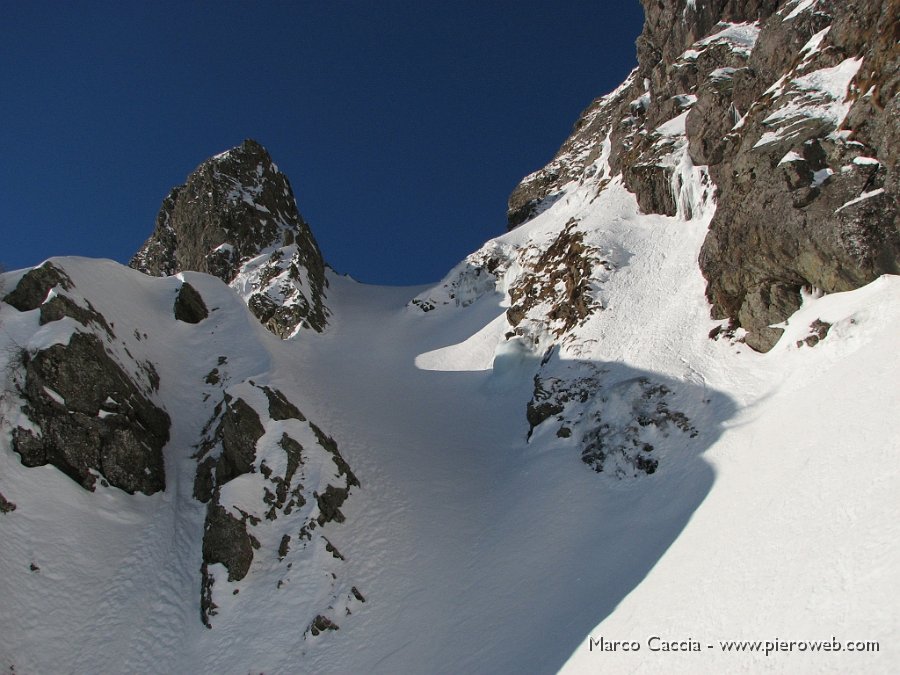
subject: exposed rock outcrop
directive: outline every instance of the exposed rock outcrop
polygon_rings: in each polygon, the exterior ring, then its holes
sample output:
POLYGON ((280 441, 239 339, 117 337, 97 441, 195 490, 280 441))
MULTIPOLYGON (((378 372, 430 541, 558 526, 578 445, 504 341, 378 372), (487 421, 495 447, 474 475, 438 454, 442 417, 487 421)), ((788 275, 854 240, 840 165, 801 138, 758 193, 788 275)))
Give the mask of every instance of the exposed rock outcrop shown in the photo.
POLYGON ((0 514, 10 513, 16 510, 17 506, 16 504, 10 501, 0 492, 0 514))
POLYGON ((572 332, 604 307, 599 291, 602 285, 617 268, 617 254, 591 241, 579 220, 573 218, 549 241, 532 241, 522 246, 510 246, 494 241, 469 256, 448 274, 441 284, 424 292, 411 301, 410 305, 424 312, 448 305, 465 307, 491 292, 506 295, 508 304, 506 338, 521 337, 525 346, 540 354, 556 342, 573 340, 572 332))
POLYGON ((274 558, 288 570, 292 553, 313 545, 322 547, 338 561, 344 561, 328 539, 316 532, 332 521, 339 523, 345 520, 340 508, 358 481, 341 455, 334 441, 307 419, 282 392, 274 388, 246 382, 231 389, 240 396, 226 393, 206 426, 207 432, 195 455, 199 461, 194 487, 194 497, 207 504, 202 550, 201 619, 210 628, 218 608, 214 600, 216 581, 213 566, 221 565, 227 574, 224 580, 233 585, 246 577, 257 554, 274 558), (270 550, 261 548, 261 541, 279 542, 270 550), (281 534, 288 527, 292 534, 281 534))
POLYGON ((157 219, 155 231, 130 262, 132 267, 154 276, 167 276, 190 270, 212 274, 234 287, 263 325, 282 338, 290 337, 301 327, 322 331, 327 323, 325 267, 317 244, 307 224, 298 211, 290 183, 261 145, 252 140, 246 140, 239 146, 205 161, 189 176, 185 184, 174 188, 164 200, 157 219))
POLYGON ((2 301, 22 312, 36 309, 44 303, 50 291, 57 286, 64 290, 72 289, 72 281, 64 271, 51 263, 47 262, 39 266, 29 270, 20 280, 13 290, 4 297, 2 301))
MULTIPOLYGON (((215 501, 209 505, 205 522, 202 551, 204 575, 208 575, 208 565, 222 563, 228 571, 228 581, 239 581, 246 576, 253 558, 253 550, 259 548, 259 542, 247 532, 246 516, 239 519, 227 511, 215 501)), ((204 613, 208 615, 208 607, 204 613)))
POLYGON ((598 473, 605 473, 622 478, 656 473, 660 463, 660 445, 668 442, 670 436, 696 437, 699 432, 684 413, 673 408, 671 401, 673 392, 670 386, 643 376, 619 379, 607 370, 588 362, 565 362, 552 355, 545 360, 539 373, 534 379, 534 393, 527 407, 530 437, 545 426, 553 428, 558 439, 569 439, 580 449, 582 461, 598 473))
POLYGON ((525 178, 510 196, 508 220, 511 229, 551 207, 567 183, 592 180, 601 191, 612 177, 619 175, 644 212, 692 218, 691 201, 685 194, 687 170, 700 170, 705 190, 717 190, 717 206, 700 259, 714 318, 729 318, 748 331, 747 344, 765 352, 782 333, 770 324, 781 322, 800 305, 800 288, 813 287, 826 292, 849 290, 900 268, 900 237, 897 226, 898 61, 897 56, 898 4, 890 1, 842 0, 756 0, 744 3, 731 0, 643 0, 647 19, 638 42, 638 67, 618 90, 593 102, 580 117, 572 133, 549 165, 525 178))
POLYGON ((555 240, 535 257, 529 256, 527 249, 520 256, 525 270, 509 289, 510 307, 507 311, 507 320, 519 335, 538 335, 547 330, 557 337, 561 337, 602 306, 592 295, 592 285, 602 272, 611 269, 611 264, 603 258, 599 250, 585 244, 583 233, 577 229, 577 221, 571 220, 555 240))
POLYGON ((424 312, 429 312, 441 306, 450 305, 461 307, 466 307, 485 295, 496 291, 501 279, 507 270, 513 251, 489 245, 467 257, 452 270, 438 287, 432 288, 413 299, 410 304, 424 312))
POLYGON ((50 262, 25 273, 14 290, 3 300, 21 311, 40 310, 39 323, 43 325, 70 318, 80 327, 73 330, 67 339, 36 350, 20 349, 13 363, 13 382, 24 405, 23 411, 30 424, 12 429, 12 446, 26 466, 54 465, 86 488, 93 489, 98 478, 131 493, 152 494, 165 488, 163 449, 169 438, 170 419, 167 413, 151 401, 149 395, 159 385, 155 371, 150 364, 134 362, 133 373, 140 373, 143 381, 137 383, 123 368, 106 346, 115 336, 106 319, 85 299, 75 297, 73 283, 65 272, 50 262))
POLYGON ((207 317, 209 312, 204 302, 202 297, 196 289, 185 281, 180 288, 174 304, 174 314, 176 319, 182 321, 189 323, 198 323, 207 317))
POLYGON ((112 485, 132 493, 139 491, 149 495, 165 488, 165 479, 162 449, 169 437, 169 417, 143 394, 105 350, 101 341, 94 335, 75 332, 67 345, 57 344, 33 354, 24 353, 25 384, 21 392, 27 403, 26 413, 37 429, 15 428, 13 435, 13 447, 27 467, 52 464, 87 488, 92 488, 100 475, 112 485))
MULTIPOLYGON (((248 327, 246 309, 221 285, 195 274, 189 279, 149 279, 110 262, 59 260, 15 276, 16 284, 5 287, 4 306, 4 392, 0 404, 8 445, 25 467, 53 465, 89 491, 111 487, 151 495, 166 488, 166 472, 194 471, 193 493, 177 490, 156 505, 161 508, 190 509, 194 499, 202 503, 205 517, 177 526, 183 539, 167 559, 185 562, 191 536, 201 550, 201 618, 207 626, 246 597, 255 604, 263 594, 291 583, 303 588, 305 608, 298 619, 300 630, 318 617, 322 627, 351 614, 361 602, 345 567, 353 552, 336 548, 346 503, 359 482, 332 438, 305 416, 287 392, 249 376, 266 378, 265 348, 256 331, 222 342, 216 334, 248 327), (274 576, 271 584, 245 582, 253 574, 274 576), (178 377, 161 388, 160 375, 178 377), (173 405, 171 418, 161 405, 173 405), (194 457, 183 454, 193 444, 194 457), (229 599, 243 590, 240 600, 229 599)), ((22 501, 5 489, 0 496, 0 515, 22 511, 22 501)), ((159 517, 160 511, 136 508, 148 518, 159 517)), ((138 540, 148 533, 135 530, 138 540)))
POLYGON ((331 631, 338 630, 339 626, 323 615, 317 615, 307 630, 312 636, 316 636, 325 631, 331 631))
POLYGON ((707 116, 722 115, 724 105, 735 105, 747 113, 724 136, 722 157, 710 157, 711 172, 719 190, 719 204, 699 261, 708 282, 707 294, 716 318, 735 317, 748 332, 747 343, 763 352, 775 344, 782 331, 768 326, 782 321, 799 306, 799 289, 805 286, 833 293, 857 288, 882 274, 900 272, 900 236, 897 225, 898 64, 895 38, 887 38, 898 26, 896 2, 822 1, 806 12, 787 4, 761 28, 758 47, 748 61, 749 74, 741 78, 742 92, 707 103, 707 116), (756 94, 750 101, 748 88, 756 94))
POLYGON ((798 348, 803 346, 814 347, 827 336, 832 324, 816 319, 809 325, 809 335, 802 340, 795 342, 798 348))
MULTIPOLYGON (((591 320, 608 306, 605 286, 629 263, 632 253, 573 217, 562 228, 541 214, 578 212, 578 200, 616 199, 623 186, 634 195, 640 211, 684 220, 686 236, 710 227, 699 257, 714 318, 731 320, 710 334, 735 336, 760 352, 771 348, 783 331, 777 326, 800 307, 803 287, 832 292, 862 285, 882 273, 896 271, 900 257, 896 213, 896 159, 890 145, 897 137, 896 3, 822 0, 645 0, 646 20, 638 45, 638 66, 619 88, 589 105, 550 164, 523 179, 509 198, 509 230, 533 220, 533 226, 489 243, 454 269, 441 284, 419 295, 410 305, 428 313, 445 305, 465 306, 492 292, 504 297, 508 340, 495 351, 494 369, 525 351, 537 363, 534 393, 526 411, 531 436, 545 433, 555 419, 559 442, 578 444, 584 461, 597 471, 623 476, 657 471, 660 452, 650 437, 672 444, 680 433, 689 439, 700 432, 670 403, 677 398, 678 383, 649 373, 585 376, 592 363, 568 370, 556 362, 562 349, 566 359, 576 359, 606 332, 591 320)), ((826 329, 815 327, 807 345, 822 338, 826 329)))

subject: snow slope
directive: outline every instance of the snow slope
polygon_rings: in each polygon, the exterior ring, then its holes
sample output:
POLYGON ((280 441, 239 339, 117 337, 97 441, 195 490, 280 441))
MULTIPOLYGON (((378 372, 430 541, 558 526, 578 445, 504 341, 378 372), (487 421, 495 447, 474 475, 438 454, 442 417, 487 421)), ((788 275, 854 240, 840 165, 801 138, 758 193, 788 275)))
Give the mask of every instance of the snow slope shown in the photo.
MULTIPOLYGON (((484 248, 506 261, 495 283, 471 283, 473 265, 463 265, 435 288, 378 288, 332 276, 329 284, 330 328, 282 342, 263 330, 232 291, 211 276, 185 274, 214 311, 202 330, 171 320, 171 302, 180 279, 152 279, 107 261, 60 259, 79 289, 111 323, 150 337, 128 341, 129 349, 157 364, 161 382, 159 399, 173 418, 165 492, 146 498, 103 487, 89 494, 52 467, 26 469, 9 448, 8 424, 0 441, 0 492, 18 508, 0 516, 0 663, 19 672, 547 672, 890 671, 896 661, 898 536, 898 365, 896 338, 900 324, 900 278, 886 277, 856 292, 807 299, 775 349, 761 356, 732 339, 709 340, 710 321, 696 260, 711 212, 697 168, 685 165, 682 217, 645 216, 615 179, 599 196, 594 185, 571 184, 546 212, 484 248), (314 637, 304 632, 319 603, 337 595, 319 551, 308 552, 288 579, 262 554, 208 631, 199 621, 199 570, 204 508, 190 496, 196 463, 189 453, 209 415, 194 387, 224 354, 234 383, 251 378, 280 388, 335 439, 362 484, 342 508, 347 520, 328 535, 344 556, 337 584, 356 585, 366 597, 338 621, 340 629, 314 637), (546 346, 558 349, 549 369, 604 373, 599 396, 642 378, 667 386, 698 432, 658 438, 659 469, 651 475, 618 479, 582 464, 575 442, 538 427, 529 441, 525 411, 546 346), (587 243, 606 253, 612 265, 591 291, 604 306, 559 340, 535 322, 526 339, 506 340, 508 289, 520 277, 530 249, 545 246, 574 218, 587 243), (816 640, 879 640, 878 654, 735 654, 705 648, 719 640, 816 640), (650 653, 647 638, 703 641, 702 654, 650 653), (639 641, 641 653, 599 653, 590 647, 600 638, 639 641), (833 325, 815 348, 802 343, 816 318, 833 325), (422 312, 412 298, 444 298, 433 311, 422 312)), ((4 344, 52 339, 34 316, 1 307, 4 344)), ((10 288, 21 272, 4 278, 10 288)))
POLYGON ((747 375, 724 368, 719 377, 736 376, 731 389, 739 398, 739 411, 704 457, 715 473, 713 488, 684 531, 641 584, 575 651, 562 672, 894 672, 897 661, 895 638, 900 617, 895 600, 899 596, 897 519, 900 437, 894 425, 900 407, 898 349, 900 278, 884 277, 861 290, 809 300, 792 318, 786 335, 770 354, 741 354, 759 382, 746 388, 747 375), (651 653, 648 641, 653 635, 675 641, 697 641, 700 653, 651 653), (833 323, 828 338, 814 349, 796 346, 816 318, 833 323), (601 639, 639 641, 641 653, 600 653, 589 641, 601 639), (770 654, 725 652, 722 641, 770 642, 770 654), (845 648, 841 652, 805 651, 812 647, 784 646, 785 641, 835 641, 845 648), (879 653, 850 653, 846 642, 879 642, 879 653))

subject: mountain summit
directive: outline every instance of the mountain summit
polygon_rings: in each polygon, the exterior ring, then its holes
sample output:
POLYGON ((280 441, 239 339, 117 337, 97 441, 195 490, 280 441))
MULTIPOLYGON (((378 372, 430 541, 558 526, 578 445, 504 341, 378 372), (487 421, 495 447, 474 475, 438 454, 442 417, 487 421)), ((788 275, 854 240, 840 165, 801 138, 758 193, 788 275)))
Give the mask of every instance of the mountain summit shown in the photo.
POLYGON ((208 273, 218 277, 238 291, 261 323, 280 337, 289 337, 300 327, 321 331, 327 323, 324 265, 320 251, 308 225, 298 211, 290 183, 260 144, 248 139, 237 147, 219 154, 202 163, 188 178, 185 184, 174 188, 164 200, 157 218, 155 231, 132 259, 130 266, 150 275, 167 276, 188 270, 208 273))

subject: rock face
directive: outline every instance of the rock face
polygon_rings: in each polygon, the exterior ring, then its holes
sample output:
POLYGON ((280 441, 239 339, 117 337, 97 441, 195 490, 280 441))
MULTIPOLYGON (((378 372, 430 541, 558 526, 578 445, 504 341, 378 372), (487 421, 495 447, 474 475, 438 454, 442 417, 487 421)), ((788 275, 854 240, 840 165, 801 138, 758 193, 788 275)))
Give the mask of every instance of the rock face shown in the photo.
MULTIPOLYGON (((216 617, 231 622, 243 603, 290 603, 301 634, 313 635, 336 628, 365 601, 349 577, 352 551, 339 551, 332 542, 345 518, 342 508, 360 483, 330 436, 306 416, 294 402, 298 389, 279 389, 267 382, 272 370, 264 358, 271 343, 248 323, 248 311, 229 289, 200 274, 184 274, 182 278, 151 279, 111 262, 61 259, 25 272, 3 298, 3 382, 0 411, 9 446, 25 467, 54 466, 89 491, 111 487, 150 495, 165 490, 167 469, 176 488, 136 507, 148 519, 171 514, 180 524, 133 529, 143 552, 159 543, 171 561, 200 567, 200 617, 211 628, 216 617), (199 501, 205 515, 199 520, 181 521, 174 514, 194 511, 199 501), (277 599, 265 596, 293 582, 294 588, 277 599), (187 558, 191 539, 199 545, 200 559, 187 558), (179 490, 186 470, 194 489, 179 490), (236 342, 215 338, 243 330, 236 342), (299 588, 303 607, 292 602, 299 588)), ((0 517, 14 519, 24 510, 21 499, 0 493, 0 517)), ((101 503, 131 504, 128 498, 106 494, 101 503)))
POLYGON ((555 341, 563 339, 592 314, 603 309, 603 304, 596 292, 597 288, 617 266, 615 253, 585 241, 585 233, 577 219, 571 219, 551 241, 534 243, 519 247, 507 246, 493 242, 468 257, 448 274, 442 284, 426 291, 412 300, 410 304, 426 313, 445 305, 468 306, 484 295, 502 289, 508 297, 509 307, 506 312, 508 327, 507 338, 520 337, 531 347, 546 347, 555 341))
POLYGON ((2 493, 0 493, 0 514, 10 513, 16 510, 17 506, 15 503, 11 502, 4 497, 2 493))
POLYGON ((769 350, 782 331, 769 325, 782 321, 799 306, 801 287, 833 292, 857 288, 882 274, 900 271, 900 235, 897 228, 898 61, 896 55, 898 4, 889 0, 764 0, 741 2, 729 0, 643 0, 647 20, 638 42, 638 67, 618 90, 591 103, 554 159, 543 169, 525 178, 509 198, 509 228, 516 227, 550 207, 568 182, 594 180, 600 189, 618 175, 645 212, 692 218, 692 195, 685 193, 692 181, 717 192, 717 207, 699 260, 714 318, 729 318, 748 331, 746 342, 757 350, 769 350), (687 180, 689 170, 703 173, 699 181, 687 180))
POLYGON ((36 309, 44 303, 52 289, 58 286, 63 290, 68 290, 72 288, 71 279, 60 269, 48 262, 31 270, 25 274, 13 290, 4 297, 2 301, 22 312, 36 309))
POLYGON ((694 439, 699 433, 685 414, 671 408, 672 389, 664 383, 652 381, 644 376, 617 381, 609 376, 609 371, 588 362, 563 362, 551 356, 544 364, 539 374, 534 379, 534 394, 526 409, 531 435, 542 425, 555 428, 555 435, 561 439, 574 438, 581 450, 581 460, 598 473, 606 473, 623 478, 655 473, 660 463, 657 445, 667 442, 670 436, 683 435, 694 439))
POLYGON ((256 552, 269 558, 277 554, 277 563, 269 560, 264 563, 282 566, 286 575, 292 562, 285 562, 292 550, 318 546, 338 561, 345 560, 321 532, 328 523, 344 521, 340 508, 359 482, 341 455, 334 441, 311 422, 280 390, 246 381, 230 390, 243 396, 225 393, 206 426, 207 431, 194 457, 199 461, 194 486, 194 497, 207 505, 202 548, 201 620, 209 628, 219 609, 214 599, 217 579, 212 569, 220 564, 225 572, 220 584, 235 584, 245 578, 250 571, 256 552), (265 550, 260 542, 277 542, 277 550, 265 550), (287 527, 292 534, 282 534, 287 527))
POLYGON ((208 317, 208 310, 201 295, 189 283, 184 282, 179 290, 174 306, 174 314, 176 319, 188 323, 198 323, 208 317))
POLYGON ((105 346, 105 340, 115 338, 112 330, 103 317, 86 301, 82 304, 74 298, 63 294, 74 287, 66 273, 48 262, 26 274, 15 288, 4 300, 21 311, 40 309, 40 325, 71 318, 80 326, 64 341, 33 352, 23 349, 19 353, 15 380, 30 427, 18 426, 12 431, 12 446, 26 466, 52 464, 88 489, 93 489, 98 478, 126 491, 152 494, 165 488, 163 449, 169 438, 170 419, 167 413, 152 402, 148 395, 159 387, 155 372, 149 364, 135 364, 135 372, 143 372, 144 382, 136 384, 105 346), (45 300, 52 289, 57 294, 45 300))
POLYGON ((153 276, 167 276, 190 270, 214 275, 236 288, 256 317, 270 330, 284 339, 302 327, 322 331, 327 322, 328 311, 324 303, 326 282, 322 257, 311 231, 298 211, 291 186, 286 176, 278 170, 265 148, 253 140, 246 140, 239 146, 203 162, 188 178, 185 184, 174 188, 164 200, 157 219, 155 231, 131 261, 130 266, 153 276))

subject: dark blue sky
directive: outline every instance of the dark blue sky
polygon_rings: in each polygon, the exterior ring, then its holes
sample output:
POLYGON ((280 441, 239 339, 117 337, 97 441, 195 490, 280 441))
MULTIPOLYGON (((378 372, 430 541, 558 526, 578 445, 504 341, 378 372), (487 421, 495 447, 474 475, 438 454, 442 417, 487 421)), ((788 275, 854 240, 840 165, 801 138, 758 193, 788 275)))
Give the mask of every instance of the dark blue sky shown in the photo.
POLYGON ((635 64, 634 43, 643 22, 639 0, 473 1, 402 0, 259 2, 76 2, 0 0, 0 262, 8 269, 33 265, 52 255, 107 257, 126 262, 151 232, 162 197, 206 158, 251 137, 265 145, 292 183, 300 206, 331 266, 364 282, 397 284, 434 282, 465 255, 505 229, 506 198, 521 177, 549 161, 588 102, 618 85, 635 64))

